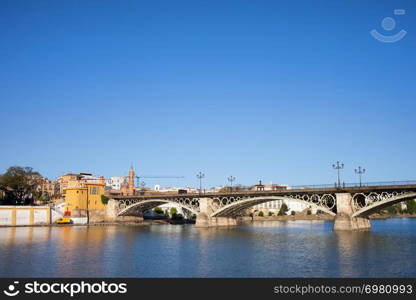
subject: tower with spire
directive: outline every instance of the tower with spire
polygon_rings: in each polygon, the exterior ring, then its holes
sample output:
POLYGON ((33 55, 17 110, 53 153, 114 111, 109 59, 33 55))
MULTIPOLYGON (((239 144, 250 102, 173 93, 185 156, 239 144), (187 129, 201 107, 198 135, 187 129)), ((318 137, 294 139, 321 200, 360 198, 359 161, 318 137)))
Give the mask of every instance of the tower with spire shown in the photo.
POLYGON ((128 191, 130 195, 133 195, 134 193, 134 189, 135 175, 133 167, 133 165, 131 165, 128 176, 128 191))

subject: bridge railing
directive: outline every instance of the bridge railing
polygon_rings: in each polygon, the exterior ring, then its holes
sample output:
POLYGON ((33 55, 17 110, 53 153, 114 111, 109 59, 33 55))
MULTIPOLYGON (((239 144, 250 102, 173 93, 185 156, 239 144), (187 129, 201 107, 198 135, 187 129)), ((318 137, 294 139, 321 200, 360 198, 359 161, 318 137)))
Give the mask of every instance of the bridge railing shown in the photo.
POLYGON ((309 189, 330 188, 338 188, 359 187, 384 186, 397 186, 404 185, 402 186, 409 185, 416 185, 416 180, 409 180, 407 181, 391 181, 373 182, 351 183, 341 183, 341 187, 340 185, 339 187, 337 183, 331 184, 326 184, 304 185, 298 185, 290 186, 290 189, 304 189, 308 188, 309 189))

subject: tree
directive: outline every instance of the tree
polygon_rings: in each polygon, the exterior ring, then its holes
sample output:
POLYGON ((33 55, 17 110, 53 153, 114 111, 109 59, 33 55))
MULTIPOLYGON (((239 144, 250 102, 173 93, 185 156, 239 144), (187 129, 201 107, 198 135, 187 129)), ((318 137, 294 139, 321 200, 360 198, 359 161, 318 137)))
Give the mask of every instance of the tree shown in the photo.
POLYGON ((287 203, 282 203, 281 207, 278 213, 279 216, 286 215, 286 214, 289 210, 286 204, 287 203))
POLYGON ((21 205, 28 205, 33 204, 34 200, 39 198, 43 195, 39 192, 39 187, 41 183, 42 178, 39 172, 35 171, 30 167, 13 166, 8 168, 6 172, 0 176, 0 190, 2 190, 4 194, 4 198, 3 202, 5 203, 21 205))
POLYGON ((156 214, 163 214, 163 209, 159 207, 156 207, 153 209, 156 214))
POLYGON ((103 195, 101 195, 101 201, 104 205, 108 205, 107 204, 109 200, 109 198, 103 195))
POLYGON ((273 213, 270 211, 269 210, 268 216, 273 216, 273 213))
POLYGON ((175 207, 171 207, 170 212, 171 217, 174 218, 176 217, 177 213, 177 209, 175 207))
POLYGON ((295 216, 296 212, 292 210, 291 213, 292 216, 295 216))
POLYGON ((182 214, 175 214, 172 216, 172 219, 179 220, 185 219, 184 218, 182 214))
POLYGON ((390 214, 396 214, 397 212, 397 210, 395 206, 393 205, 391 206, 387 208, 386 207, 386 211, 390 214))
POLYGON ((407 212, 407 213, 411 214, 415 214, 416 212, 416 201, 414 200, 408 200, 407 202, 406 200, 407 212))
POLYGON ((48 194, 46 193, 44 193, 40 198, 39 200, 44 204, 48 203, 50 202, 50 198, 48 194))
POLYGON ((259 217, 264 217, 264 215, 263 211, 260 211, 258 214, 259 217))
POLYGON ((311 210, 308 209, 307 211, 307 215, 311 215, 312 214, 311 210))

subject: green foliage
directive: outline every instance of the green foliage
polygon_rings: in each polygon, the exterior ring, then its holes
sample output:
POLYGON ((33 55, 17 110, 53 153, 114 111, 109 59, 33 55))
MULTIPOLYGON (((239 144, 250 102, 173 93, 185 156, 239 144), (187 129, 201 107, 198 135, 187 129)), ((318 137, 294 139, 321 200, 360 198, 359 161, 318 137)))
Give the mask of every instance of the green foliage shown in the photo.
POLYGON ((380 210, 377 212, 381 215, 386 214, 396 215, 394 214, 412 213, 416 212, 416 204, 413 200, 406 201, 407 210, 403 210, 400 203, 396 204, 386 208, 380 210))
POLYGON ((107 204, 109 200, 109 198, 103 195, 101 195, 101 201, 104 205, 108 205, 107 204))
POLYGON ((167 208, 164 212, 165 216, 168 217, 169 217, 169 212, 167 208))
POLYGON ((46 193, 44 193, 40 198, 39 200, 45 204, 50 202, 50 198, 48 194, 46 193))
POLYGON ((292 210, 291 213, 292 216, 295 216, 296 212, 292 210))
POLYGON ((184 218, 182 214, 178 214, 176 213, 172 215, 172 219, 176 220, 180 220, 184 219, 184 218))
POLYGON ((260 211, 258 214, 259 217, 264 217, 264 215, 263 211, 260 211))
POLYGON ((406 203, 407 209, 403 210, 401 204, 399 203, 393 205, 386 208, 381 209, 376 213, 379 213, 381 215, 389 214, 390 215, 402 214, 406 213, 413 214, 411 213, 416 213, 416 204, 414 200, 408 200, 410 201, 406 201, 406 203))
POLYGON ((311 215, 312 214, 311 210, 307 210, 307 215, 311 215))
POLYGON ((393 206, 388 207, 384 210, 386 210, 388 214, 396 214, 398 212, 396 206, 393 205, 393 206))
POLYGON ((173 206, 170 210, 170 214, 173 218, 177 213, 177 209, 174 207, 173 206))
POLYGON ((278 213, 279 216, 286 215, 286 214, 289 210, 286 204, 287 203, 282 203, 281 207, 278 213))
POLYGON ((38 199, 42 196, 39 191, 39 187, 41 183, 42 176, 38 172, 34 171, 31 167, 24 167, 14 166, 8 168, 6 172, 0 176, 0 190, 3 191, 4 195, 3 203, 11 204, 24 205, 29 205, 33 204, 34 200, 38 199))
POLYGON ((249 216, 252 217, 253 217, 253 213, 249 213, 249 216))
POLYGON ((273 216, 273 213, 270 211, 269 210, 268 216, 273 216))
POLYGON ((410 214, 415 214, 416 212, 416 201, 414 200, 409 200, 405 202, 407 207, 406 212, 410 214))
POLYGON ((162 208, 158 207, 156 207, 152 210, 157 214, 163 214, 164 213, 162 208))

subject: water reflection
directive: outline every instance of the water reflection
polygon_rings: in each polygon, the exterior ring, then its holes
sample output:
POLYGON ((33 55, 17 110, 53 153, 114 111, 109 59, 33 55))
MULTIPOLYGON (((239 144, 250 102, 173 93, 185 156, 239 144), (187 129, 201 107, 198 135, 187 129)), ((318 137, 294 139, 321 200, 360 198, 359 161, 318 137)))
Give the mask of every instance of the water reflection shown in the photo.
POLYGON ((86 277, 286 277, 416 277, 416 260, 412 258, 416 248, 416 219, 392 219, 373 222, 372 232, 332 232, 332 222, 320 221, 295 221, 255 222, 251 225, 240 226, 232 228, 196 228, 192 226, 159 225, 145 226, 43 227, 8 228, 0 228, 0 276, 21 277, 52 277, 56 276, 69 277, 79 276, 86 277))
POLYGON ((338 249, 337 253, 338 259, 339 275, 342 277, 351 277, 355 272, 356 265, 354 262, 355 257, 361 257, 365 260, 366 252, 361 250, 366 249, 365 245, 369 237, 366 232, 347 232, 341 231, 335 233, 338 249))

